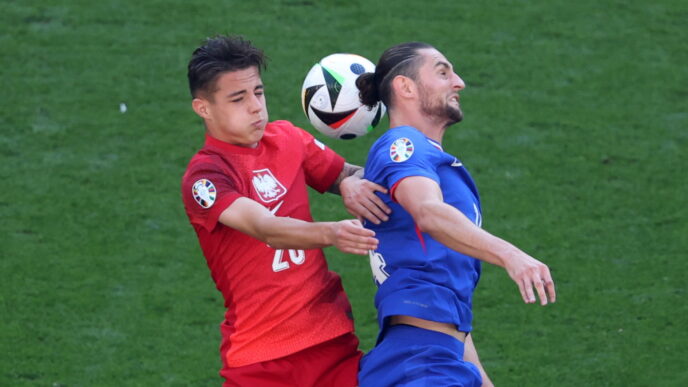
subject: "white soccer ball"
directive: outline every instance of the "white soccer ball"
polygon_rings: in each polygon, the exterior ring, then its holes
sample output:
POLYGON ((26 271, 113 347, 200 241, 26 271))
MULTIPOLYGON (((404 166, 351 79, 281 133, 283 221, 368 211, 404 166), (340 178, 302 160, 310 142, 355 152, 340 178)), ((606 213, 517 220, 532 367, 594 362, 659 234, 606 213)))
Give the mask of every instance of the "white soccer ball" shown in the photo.
POLYGON ((359 91, 355 84, 357 77, 364 72, 375 72, 375 66, 371 61, 359 55, 344 53, 336 53, 323 58, 310 69, 304 81, 302 88, 302 105, 304 112, 311 123, 319 132, 331 138, 346 139, 351 139, 365 135, 377 126, 386 111, 385 105, 380 102, 371 109, 361 104, 359 97, 359 91))

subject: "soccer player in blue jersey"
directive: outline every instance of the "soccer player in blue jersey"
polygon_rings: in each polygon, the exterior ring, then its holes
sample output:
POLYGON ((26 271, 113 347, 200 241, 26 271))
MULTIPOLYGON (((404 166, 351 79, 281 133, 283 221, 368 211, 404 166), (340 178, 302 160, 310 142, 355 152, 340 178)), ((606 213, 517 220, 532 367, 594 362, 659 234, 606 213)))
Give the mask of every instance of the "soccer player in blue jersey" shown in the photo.
POLYGON ((375 72, 362 74, 357 81, 362 103, 372 106, 380 100, 387 105, 391 128, 377 140, 370 150, 365 168, 365 178, 388 189, 388 194, 379 195, 392 210, 389 221, 378 224, 366 223, 375 232, 379 242, 378 250, 370 252, 371 266, 378 289, 375 299, 380 329, 377 345, 363 358, 359 375, 360 386, 492 386, 481 364, 470 333, 472 329, 472 295, 480 277, 482 261, 503 267, 516 283, 525 303, 535 303, 537 294, 542 305, 555 301, 555 287, 548 267, 511 244, 483 230, 479 195, 471 176, 458 158, 444 151, 442 140, 448 127, 462 120, 463 115, 459 102, 459 92, 466 86, 443 54, 428 44, 411 41, 387 49, 379 60, 375 72))

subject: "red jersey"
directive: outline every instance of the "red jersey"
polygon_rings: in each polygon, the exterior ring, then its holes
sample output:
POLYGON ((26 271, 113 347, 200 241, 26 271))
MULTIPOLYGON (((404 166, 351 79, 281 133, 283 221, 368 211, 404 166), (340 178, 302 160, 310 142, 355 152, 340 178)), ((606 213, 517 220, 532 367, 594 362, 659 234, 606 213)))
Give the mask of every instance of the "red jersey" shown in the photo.
POLYGON ((282 357, 353 331, 350 305, 343 290, 339 276, 329 270, 322 250, 277 250, 258 240, 218 222, 219 215, 239 197, 246 197, 262 204, 276 215, 312 221, 308 199, 307 185, 322 193, 330 187, 341 172, 345 160, 305 131, 286 121, 267 123, 264 135, 255 149, 237 146, 206 136, 205 146, 192 158, 182 179, 182 195, 187 214, 195 230, 215 284, 223 296, 227 310, 221 328, 223 338, 221 352, 225 366, 236 367, 282 357))

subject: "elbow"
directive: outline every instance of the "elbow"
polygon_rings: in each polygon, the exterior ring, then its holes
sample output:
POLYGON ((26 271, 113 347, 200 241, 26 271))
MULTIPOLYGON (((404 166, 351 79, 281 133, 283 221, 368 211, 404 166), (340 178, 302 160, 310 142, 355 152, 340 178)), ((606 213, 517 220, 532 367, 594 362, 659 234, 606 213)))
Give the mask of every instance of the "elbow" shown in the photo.
POLYGON ((269 236, 259 240, 264 242, 270 247, 274 249, 284 249, 291 248, 292 246, 286 243, 283 239, 272 236, 269 236))
POLYGON ((269 228, 261 230, 256 238, 265 243, 272 248, 277 249, 290 248, 288 247, 292 247, 286 243, 286 239, 278 233, 272 232, 269 228))
POLYGON ((250 235, 259 240, 265 243, 269 246, 276 249, 282 248, 284 244, 283 238, 280 238, 278 233, 274 232, 275 228, 273 223, 276 219, 273 217, 267 217, 262 219, 256 220, 255 226, 250 234, 250 235))
POLYGON ((436 216, 434 216, 431 210, 426 206, 420 206, 418 213, 414 217, 415 224, 421 232, 429 234, 433 234, 437 229, 438 225, 436 216))
POLYGON ((430 220, 422 219, 420 219, 416 221, 416 225, 419 231, 423 233, 429 234, 433 234, 435 230, 434 223, 430 220))

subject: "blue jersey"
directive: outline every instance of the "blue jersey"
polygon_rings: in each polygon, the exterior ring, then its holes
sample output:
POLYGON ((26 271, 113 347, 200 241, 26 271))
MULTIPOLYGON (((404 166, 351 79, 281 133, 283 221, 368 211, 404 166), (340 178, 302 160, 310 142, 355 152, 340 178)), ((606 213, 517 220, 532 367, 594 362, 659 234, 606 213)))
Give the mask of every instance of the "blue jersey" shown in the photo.
MULTIPOLYGON (((418 229, 411 215, 388 195, 377 193, 392 210, 389 221, 376 225, 367 221, 366 227, 375 231, 379 242, 379 248, 370 254, 371 267, 378 289, 375 299, 380 329, 384 328, 386 318, 393 315, 409 315, 424 319, 455 324, 460 331, 470 332, 472 320, 472 295, 480 276, 481 268, 479 260, 450 249, 418 229)), ((443 151, 442 146, 413 127, 403 126, 390 129, 376 141, 370 150, 365 168, 365 178, 387 188, 392 195, 396 184, 406 177, 423 176, 436 181, 440 187, 446 203, 458 209, 480 227, 482 221, 479 196, 473 180, 459 159, 443 151)))

